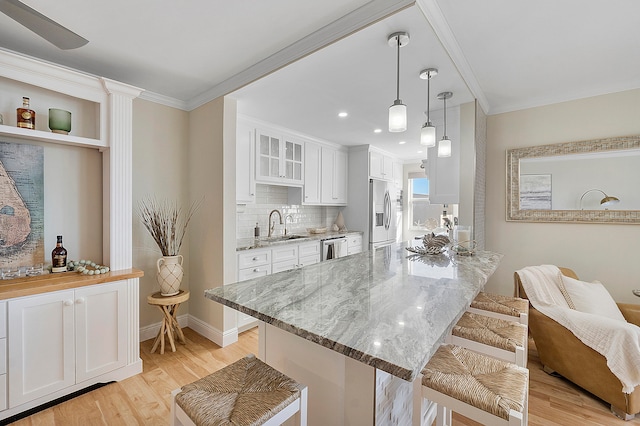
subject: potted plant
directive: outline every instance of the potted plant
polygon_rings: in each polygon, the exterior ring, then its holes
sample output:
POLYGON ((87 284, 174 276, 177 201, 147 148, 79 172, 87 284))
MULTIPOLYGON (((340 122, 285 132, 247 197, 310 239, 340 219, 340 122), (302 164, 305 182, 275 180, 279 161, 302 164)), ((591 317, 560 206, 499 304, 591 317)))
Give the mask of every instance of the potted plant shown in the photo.
POLYGON ((191 204, 188 210, 184 211, 178 203, 165 200, 159 201, 152 197, 147 197, 139 201, 139 218, 156 243, 162 254, 161 258, 157 262, 157 272, 156 277, 160 287, 161 295, 168 296, 178 294, 183 276, 183 256, 179 254, 187 228, 194 213, 199 208, 200 202, 191 204))

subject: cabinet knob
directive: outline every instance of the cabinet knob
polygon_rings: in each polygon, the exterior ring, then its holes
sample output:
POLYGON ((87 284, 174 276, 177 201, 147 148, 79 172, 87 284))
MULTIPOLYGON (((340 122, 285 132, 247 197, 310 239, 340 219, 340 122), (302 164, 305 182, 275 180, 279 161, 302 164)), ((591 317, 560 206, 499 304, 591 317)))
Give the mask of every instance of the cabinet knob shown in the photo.
POLYGON ((252 271, 255 272, 260 272, 260 269, 258 268, 256 268, 252 271))
POLYGON ((76 304, 84 304, 85 302, 85 298, 80 298, 76 299, 76 304))
POLYGON ((64 306, 71 306, 73 305, 73 301, 71 300, 66 300, 63 302, 64 306))
POLYGON ((259 258, 256 256, 252 258, 253 261, 257 261, 259 258))

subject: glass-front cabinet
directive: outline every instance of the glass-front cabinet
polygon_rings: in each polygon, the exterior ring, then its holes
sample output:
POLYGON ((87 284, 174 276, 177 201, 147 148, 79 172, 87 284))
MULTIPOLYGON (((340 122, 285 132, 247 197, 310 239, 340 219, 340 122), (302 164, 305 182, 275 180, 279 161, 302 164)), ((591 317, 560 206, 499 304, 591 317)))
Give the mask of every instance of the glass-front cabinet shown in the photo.
POLYGON ((257 156, 256 163, 256 181, 263 182, 303 185, 303 177, 303 142, 297 140, 293 137, 286 135, 261 129, 256 129, 257 156))

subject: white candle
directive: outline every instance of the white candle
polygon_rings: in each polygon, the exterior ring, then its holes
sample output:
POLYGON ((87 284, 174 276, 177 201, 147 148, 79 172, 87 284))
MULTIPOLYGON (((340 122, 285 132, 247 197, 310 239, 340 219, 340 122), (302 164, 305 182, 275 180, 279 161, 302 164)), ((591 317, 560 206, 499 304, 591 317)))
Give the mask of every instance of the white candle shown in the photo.
POLYGON ((458 229, 457 234, 457 241, 459 245, 468 249, 471 249, 471 239, 470 230, 466 229, 458 229))

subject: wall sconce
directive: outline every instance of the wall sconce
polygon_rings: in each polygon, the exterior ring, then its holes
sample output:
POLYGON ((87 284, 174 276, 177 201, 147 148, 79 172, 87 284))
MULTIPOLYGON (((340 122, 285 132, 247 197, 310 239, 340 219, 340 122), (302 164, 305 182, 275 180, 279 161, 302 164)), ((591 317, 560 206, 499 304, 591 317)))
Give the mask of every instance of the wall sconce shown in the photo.
POLYGON ((402 132, 407 130, 407 116, 406 105, 403 104, 399 97, 399 84, 400 62, 400 48, 406 46, 409 42, 409 34, 406 32, 396 32, 388 36, 388 44, 392 47, 397 47, 397 77, 396 81, 397 85, 397 96, 392 106, 389 107, 389 132, 402 132))
POLYGON ((444 100, 444 132, 443 136, 438 145, 438 157, 450 157, 452 152, 451 143, 450 139, 447 137, 446 126, 446 100, 451 98, 454 94, 451 92, 442 92, 437 95, 438 99, 444 100))
POLYGON ((419 75, 421 79, 427 79, 427 84, 426 121, 421 130, 420 143, 428 148, 435 147, 436 143, 436 129, 433 125, 430 120, 430 79, 438 74, 438 70, 435 68, 429 68, 422 71, 419 75))
POLYGON ((595 191, 597 191, 603 194, 604 196, 605 197, 600 200, 600 205, 604 207, 608 207, 616 204, 620 202, 620 200, 616 197, 612 196, 608 196, 606 193, 601 190, 597 189, 592 189, 585 191, 582 195, 580 199, 580 210, 584 210, 582 206, 584 197, 589 193, 595 191))

